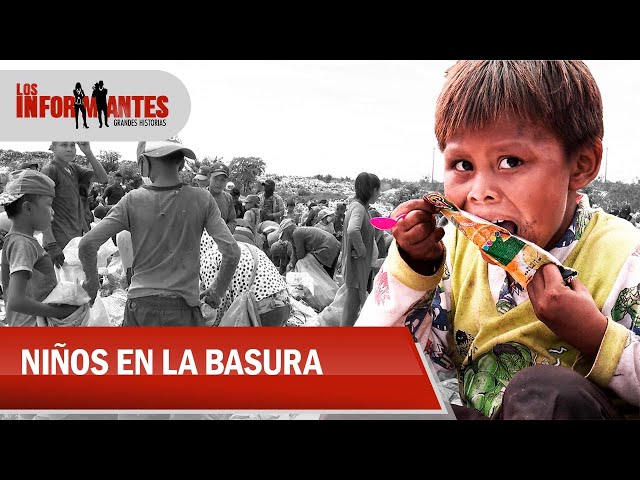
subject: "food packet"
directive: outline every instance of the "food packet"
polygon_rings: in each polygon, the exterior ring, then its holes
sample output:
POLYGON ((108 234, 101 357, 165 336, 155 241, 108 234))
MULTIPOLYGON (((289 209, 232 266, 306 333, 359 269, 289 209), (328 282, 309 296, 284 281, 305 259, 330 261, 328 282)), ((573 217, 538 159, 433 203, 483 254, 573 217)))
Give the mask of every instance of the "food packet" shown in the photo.
POLYGON ((554 256, 537 245, 524 239, 512 234, 506 229, 479 217, 459 209, 456 205, 437 192, 431 192, 423 195, 423 200, 432 204, 439 208, 441 213, 462 233, 496 264, 506 270, 517 283, 524 289, 532 279, 538 269, 544 265, 550 263, 557 265, 566 284, 570 283, 573 278, 579 274, 576 270, 566 267, 554 256))

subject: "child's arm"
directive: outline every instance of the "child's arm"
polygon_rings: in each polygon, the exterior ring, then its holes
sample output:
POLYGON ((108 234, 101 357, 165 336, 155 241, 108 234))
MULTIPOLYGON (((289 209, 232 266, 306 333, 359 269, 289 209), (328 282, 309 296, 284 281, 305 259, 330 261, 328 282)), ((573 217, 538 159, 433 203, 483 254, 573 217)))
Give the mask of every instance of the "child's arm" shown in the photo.
POLYGON ((128 203, 124 196, 122 201, 118 202, 110 211, 108 215, 86 234, 80 240, 79 245, 78 256, 81 262, 86 278, 83 283, 83 287, 87 292, 91 299, 90 303, 92 306, 100 286, 97 264, 97 252, 102 245, 109 239, 121 231, 128 228, 124 220, 128 203))
POLYGON ((206 231, 213 239, 216 243, 222 255, 222 259, 220 268, 213 282, 205 291, 201 293, 201 297, 214 308, 218 307, 228 288, 240 260, 241 250, 225 222, 222 218, 216 202, 211 195, 207 195, 207 199, 209 208, 208 217, 205 227, 206 231))
MULTIPOLYGON (((599 311, 590 293, 576 276, 567 287, 559 271, 554 265, 548 264, 540 268, 527 287, 529 297, 537 317, 543 322, 557 335, 580 350, 582 358, 573 366, 586 371, 586 377, 602 387, 610 388, 618 395, 632 405, 640 406, 640 337, 632 331, 638 330, 640 322, 640 313, 635 311, 639 303, 640 287, 640 259, 633 255, 627 261, 615 283, 620 291, 614 293, 615 299, 608 316, 603 312, 599 311), (628 329, 622 322, 629 322, 628 329), (582 367, 579 362, 587 366, 582 367)), ((608 301, 605 305, 613 303, 608 301)))
POLYGON ((575 347, 582 353, 588 357, 595 358, 604 337, 608 321, 604 314, 600 312, 588 289, 576 277, 566 286, 560 271, 555 264, 545 264, 538 270, 527 287, 528 294, 537 318, 544 323, 557 335, 575 347))
POLYGON ((60 318, 64 318, 70 315, 78 309, 78 306, 68 305, 64 305, 56 306, 40 302, 25 295, 26 287, 32 273, 26 270, 19 270, 11 273, 6 295, 7 301, 6 309, 25 314, 37 316, 60 318))
POLYGON ((389 253, 375 279, 371 293, 366 300, 354 326, 399 327, 408 328, 415 342, 420 344, 426 355, 430 357, 438 372, 454 370, 450 322, 451 296, 448 280, 441 281, 446 267, 444 262, 433 276, 424 276, 415 272, 400 256, 395 240, 389 248, 389 253))
POLYGON ((438 212, 435 207, 420 199, 406 202, 398 206, 391 214, 392 219, 406 212, 408 216, 400 221, 392 231, 394 239, 389 248, 388 255, 375 279, 372 291, 365 302, 355 326, 406 326, 414 338, 430 356, 438 368, 448 370, 453 369, 454 365, 450 358, 451 354, 449 331, 450 291, 448 289, 448 281, 441 282, 445 269, 445 249, 441 241, 444 235, 444 229, 435 226, 434 214, 438 212))
POLYGON ((107 174, 105 170, 101 164, 90 149, 90 144, 87 140, 86 142, 77 142, 80 149, 86 157, 90 164, 93 170, 93 175, 91 181, 94 181, 102 183, 106 183, 108 180, 107 174))

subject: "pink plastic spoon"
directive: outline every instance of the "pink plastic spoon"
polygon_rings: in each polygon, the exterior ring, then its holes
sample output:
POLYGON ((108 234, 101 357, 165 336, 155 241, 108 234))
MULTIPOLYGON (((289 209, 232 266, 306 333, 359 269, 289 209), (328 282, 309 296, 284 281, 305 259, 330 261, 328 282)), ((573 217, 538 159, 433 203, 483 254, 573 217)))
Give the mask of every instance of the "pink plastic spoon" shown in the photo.
POLYGON ((396 218, 382 217, 374 217, 370 219, 370 224, 374 227, 381 230, 387 230, 393 228, 397 223, 399 221, 407 215, 406 213, 400 215, 396 218))

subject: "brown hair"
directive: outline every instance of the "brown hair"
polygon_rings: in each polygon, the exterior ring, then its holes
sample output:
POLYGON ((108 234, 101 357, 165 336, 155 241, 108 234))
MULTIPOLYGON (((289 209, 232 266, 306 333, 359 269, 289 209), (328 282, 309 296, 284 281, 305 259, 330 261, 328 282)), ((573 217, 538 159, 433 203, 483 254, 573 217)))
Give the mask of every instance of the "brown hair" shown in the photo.
POLYGON ((495 122, 502 117, 524 120, 551 130, 565 146, 565 152, 569 155, 581 147, 602 139, 604 133, 602 100, 599 88, 585 62, 573 60, 460 60, 446 71, 446 81, 436 103, 435 122, 435 133, 441 152, 445 148, 449 138, 459 129, 480 129, 495 122))

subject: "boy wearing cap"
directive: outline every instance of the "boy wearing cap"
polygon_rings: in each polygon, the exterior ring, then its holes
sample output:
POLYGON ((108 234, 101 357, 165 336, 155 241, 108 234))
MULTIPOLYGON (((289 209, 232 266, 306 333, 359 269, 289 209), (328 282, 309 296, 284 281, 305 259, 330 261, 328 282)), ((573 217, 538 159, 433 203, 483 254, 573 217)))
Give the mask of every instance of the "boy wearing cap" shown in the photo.
POLYGON ((62 251, 71 239, 83 235, 87 230, 84 218, 85 209, 80 193, 80 184, 86 184, 95 181, 101 183, 107 183, 107 175, 104 169, 91 150, 89 142, 53 141, 50 148, 54 155, 52 160, 42 167, 42 172, 52 179, 55 184, 55 196, 52 204, 55 214, 49 229, 43 233, 43 244, 56 266, 61 267, 64 262, 64 255, 62 251), (74 162, 76 155, 76 144, 91 164, 91 169, 86 168, 74 162))
POLYGON ((215 200, 219 208, 221 216, 226 223, 232 234, 235 230, 236 226, 236 211, 234 206, 233 199, 230 194, 226 189, 227 182, 229 178, 229 170, 227 166, 221 162, 217 162, 212 165, 210 176, 209 191, 215 200))
POLYGON ((183 184, 178 176, 185 163, 185 156, 195 160, 195 154, 175 139, 158 142, 140 142, 138 146, 138 165, 143 177, 149 177, 152 183, 132 191, 113 207, 107 216, 82 238, 79 245, 79 256, 87 279, 84 286, 93 301, 100 286, 96 264, 96 252, 107 239, 123 230, 130 231, 133 253, 132 276, 125 310, 123 326, 203 326, 205 321, 199 307, 201 298, 215 308, 219 306, 232 278, 240 257, 240 249, 220 215, 216 202, 206 190, 183 184), (205 229, 214 240, 223 256, 221 268, 212 284, 199 297, 200 243, 205 229))
POLYGON ((53 212, 51 207, 55 192, 55 184, 48 176, 31 169, 13 171, 4 192, 0 196, 0 202, 5 208, 8 218, 12 220, 12 225, 4 240, 1 259, 2 267, 2 284, 6 309, 6 321, 9 326, 37 326, 36 316, 60 318, 66 318, 77 310, 79 306, 43 304, 42 302, 56 286, 57 280, 52 261, 50 257, 34 237, 34 231, 45 231, 52 220, 53 212))
POLYGON ((327 209, 322 209, 318 214, 316 218, 316 223, 313 227, 319 228, 328 232, 335 236, 334 234, 335 232, 334 225, 333 220, 334 222, 334 214, 331 210, 327 209))

